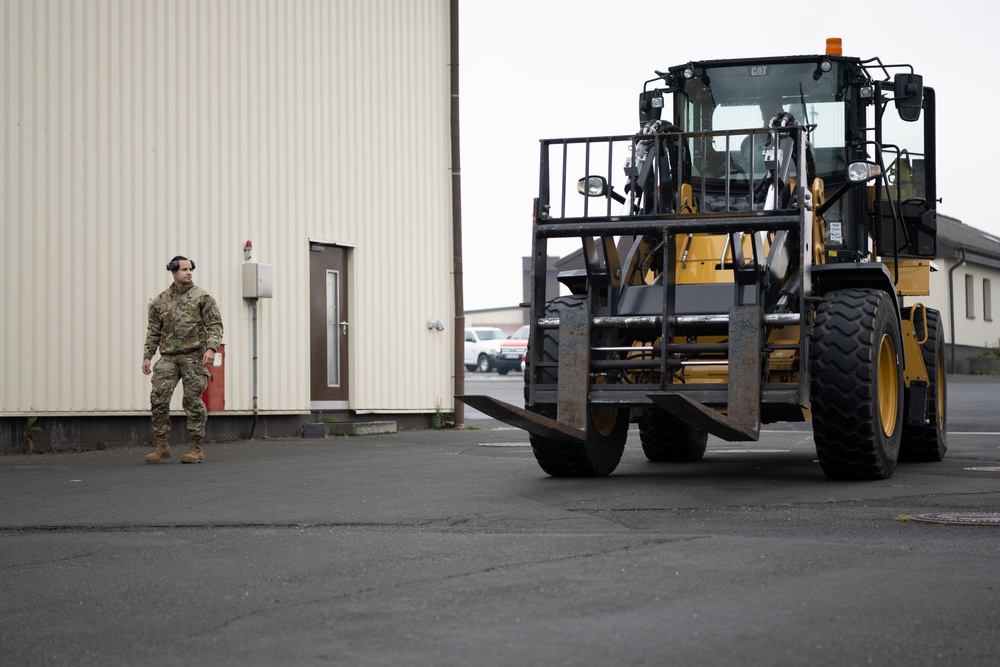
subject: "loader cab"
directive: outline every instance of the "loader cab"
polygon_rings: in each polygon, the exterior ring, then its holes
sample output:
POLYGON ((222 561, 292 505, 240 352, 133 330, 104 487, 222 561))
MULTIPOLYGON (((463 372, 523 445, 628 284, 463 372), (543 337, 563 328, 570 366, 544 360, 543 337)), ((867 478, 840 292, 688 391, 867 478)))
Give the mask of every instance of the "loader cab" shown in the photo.
POLYGON ((874 195, 878 201, 876 222, 878 229, 876 242, 881 256, 920 257, 934 257, 936 253, 936 201, 934 111, 934 89, 920 87, 919 93, 912 89, 911 76, 896 77, 892 85, 879 86, 883 101, 894 102, 899 113, 895 113, 891 105, 885 105, 881 120, 877 125, 886 177, 878 182, 874 195), (905 103, 900 106, 900 101, 907 96, 905 103))
POLYGON ((691 133, 686 145, 689 178, 703 185, 701 211, 754 209, 749 193, 765 172, 764 156, 769 139, 764 129, 779 115, 807 128, 809 143, 806 165, 792 164, 790 177, 821 178, 827 199, 821 212, 826 228, 826 262, 874 260, 876 256, 931 257, 936 251, 935 236, 934 95, 908 67, 884 66, 879 60, 864 61, 837 55, 691 62, 658 74, 668 87, 645 89, 640 98, 640 121, 667 115, 666 95, 673 93, 673 122, 681 132, 691 133), (853 165, 871 165, 867 175, 848 169, 853 165))
POLYGON ((744 130, 765 128, 777 114, 787 114, 800 124, 808 128, 819 177, 829 177, 841 174, 846 167, 845 128, 845 105, 843 99, 843 73, 838 68, 824 72, 812 61, 797 62, 784 59, 776 62, 753 61, 694 64, 674 69, 678 90, 674 97, 676 123, 683 132, 709 132, 711 141, 690 143, 693 173, 703 175, 721 184, 729 173, 734 182, 743 182, 764 175, 761 157, 767 136, 746 134, 744 130), (749 143, 756 143, 751 156, 749 143))

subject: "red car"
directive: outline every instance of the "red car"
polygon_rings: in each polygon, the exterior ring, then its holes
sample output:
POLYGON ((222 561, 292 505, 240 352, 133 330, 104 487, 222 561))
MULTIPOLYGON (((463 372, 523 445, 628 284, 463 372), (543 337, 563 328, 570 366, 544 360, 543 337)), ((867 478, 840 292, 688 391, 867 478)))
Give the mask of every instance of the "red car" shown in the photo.
POLYGON ((517 330, 511 337, 500 342, 498 352, 495 359, 496 370, 501 375, 505 375, 511 370, 524 370, 525 358, 529 332, 529 327, 525 325, 517 330))

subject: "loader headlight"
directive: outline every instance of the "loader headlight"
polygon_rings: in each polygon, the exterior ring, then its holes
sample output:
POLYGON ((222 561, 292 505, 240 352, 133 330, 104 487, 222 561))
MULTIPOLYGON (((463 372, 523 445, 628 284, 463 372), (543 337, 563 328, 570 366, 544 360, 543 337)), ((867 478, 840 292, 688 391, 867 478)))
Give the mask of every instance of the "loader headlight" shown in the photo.
POLYGON ((866 162, 854 162, 849 165, 848 170, 848 177, 849 181, 857 183, 865 182, 874 178, 881 174, 881 169, 878 164, 866 162))
POLYGON ((587 176, 578 180, 578 192, 584 196, 593 197, 605 196, 608 191, 608 184, 606 179, 601 176, 587 176))

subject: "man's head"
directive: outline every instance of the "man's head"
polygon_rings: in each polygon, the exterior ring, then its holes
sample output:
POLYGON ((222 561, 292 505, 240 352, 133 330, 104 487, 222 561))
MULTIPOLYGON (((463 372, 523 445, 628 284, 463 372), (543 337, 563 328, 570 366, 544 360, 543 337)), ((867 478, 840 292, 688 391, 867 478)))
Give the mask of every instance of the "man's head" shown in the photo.
POLYGON ((171 259, 166 268, 173 274, 174 284, 178 286, 185 286, 193 282, 193 272, 195 268, 194 262, 183 256, 178 255, 171 259))

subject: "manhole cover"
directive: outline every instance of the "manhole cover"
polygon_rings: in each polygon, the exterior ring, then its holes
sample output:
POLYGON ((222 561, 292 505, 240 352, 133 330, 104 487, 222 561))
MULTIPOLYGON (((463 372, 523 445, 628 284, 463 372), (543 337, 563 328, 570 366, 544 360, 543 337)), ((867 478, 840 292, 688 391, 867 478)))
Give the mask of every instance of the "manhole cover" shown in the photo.
POLYGON ((913 521, 929 523, 963 525, 1000 526, 1000 513, 932 513, 928 514, 908 515, 907 518, 913 521))
POLYGON ((989 472, 1000 472, 1000 466, 987 466, 983 467, 969 467, 962 469, 966 471, 989 472))

